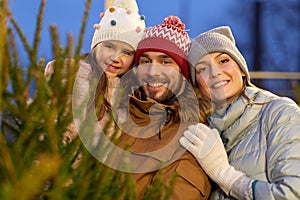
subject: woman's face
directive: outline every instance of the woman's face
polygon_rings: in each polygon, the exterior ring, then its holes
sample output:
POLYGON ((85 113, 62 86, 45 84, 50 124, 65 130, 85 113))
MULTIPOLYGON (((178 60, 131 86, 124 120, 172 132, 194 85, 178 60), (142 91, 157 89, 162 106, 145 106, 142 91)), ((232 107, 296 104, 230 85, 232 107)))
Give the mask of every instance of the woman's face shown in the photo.
POLYGON ((123 74, 127 72, 128 72, 132 65, 134 57, 134 51, 133 47, 126 43, 119 41, 111 40, 107 40, 109 41, 104 41, 98 44, 94 49, 96 57, 96 61, 100 67, 104 70, 108 77, 115 77, 123 74))
POLYGON ((196 71, 196 80, 199 87, 209 93, 212 99, 212 101, 216 103, 218 107, 222 107, 232 102, 240 93, 243 87, 243 76, 246 76, 241 70, 239 66, 228 54, 219 52, 214 52, 216 53, 211 53, 204 56, 199 59, 194 66, 196 71))

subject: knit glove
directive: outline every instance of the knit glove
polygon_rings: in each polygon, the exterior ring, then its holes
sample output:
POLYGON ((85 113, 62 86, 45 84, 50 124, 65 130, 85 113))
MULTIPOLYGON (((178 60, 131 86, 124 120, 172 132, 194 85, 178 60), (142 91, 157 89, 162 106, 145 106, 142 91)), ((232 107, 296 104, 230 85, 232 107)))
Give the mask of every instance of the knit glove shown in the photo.
POLYGON ((234 169, 229 163, 225 149, 221 139, 217 130, 216 129, 212 129, 201 123, 196 124, 198 125, 192 125, 187 128, 189 129, 183 132, 184 136, 180 138, 180 142, 182 146, 192 153, 199 163, 203 169, 212 180, 217 183, 222 190, 228 195, 234 182, 238 179, 245 174, 241 172, 234 169))

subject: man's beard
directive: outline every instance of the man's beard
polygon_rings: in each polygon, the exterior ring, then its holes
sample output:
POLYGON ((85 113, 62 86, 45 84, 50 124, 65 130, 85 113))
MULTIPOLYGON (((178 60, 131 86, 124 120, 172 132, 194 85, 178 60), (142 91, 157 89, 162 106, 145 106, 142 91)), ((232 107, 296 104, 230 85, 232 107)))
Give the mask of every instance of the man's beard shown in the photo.
MULTIPOLYGON (((183 82, 183 80, 182 79, 178 79, 181 80, 176 84, 176 88, 174 89, 165 88, 167 89, 165 91, 161 96, 157 97, 155 95, 161 91, 149 91, 144 88, 146 87, 145 85, 141 87, 140 88, 141 91, 144 97, 147 97, 152 99, 158 102, 158 103, 167 104, 168 104, 174 101, 176 97, 177 97, 181 94, 178 94, 182 86, 183 82)), ((147 82, 163 82, 165 83, 169 81, 163 80, 157 80, 151 79, 153 80, 145 80, 144 83, 147 82)))
POLYGON ((166 104, 171 101, 173 100, 176 95, 173 92, 173 91, 167 88, 166 89, 166 90, 161 96, 157 97, 155 97, 157 93, 158 92, 152 91, 148 91, 148 97, 155 100, 159 103, 166 104))

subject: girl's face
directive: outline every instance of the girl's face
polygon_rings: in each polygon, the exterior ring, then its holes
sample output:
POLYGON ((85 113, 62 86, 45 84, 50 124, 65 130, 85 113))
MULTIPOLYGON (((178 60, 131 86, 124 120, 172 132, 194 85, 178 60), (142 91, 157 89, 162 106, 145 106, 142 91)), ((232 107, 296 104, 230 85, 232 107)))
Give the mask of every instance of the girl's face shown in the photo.
POLYGON ((132 46, 126 43, 119 41, 111 40, 107 40, 109 41, 104 41, 98 44, 94 49, 96 57, 96 61, 100 67, 104 70, 108 77, 115 77, 123 74, 127 72, 128 72, 132 65, 134 57, 134 50, 132 46))
POLYGON ((212 101, 216 103, 218 107, 222 107, 232 102, 240 93, 243 87, 243 76, 246 76, 241 70, 239 66, 228 54, 219 52, 214 52, 216 53, 211 53, 204 56, 199 59, 194 66, 196 71, 196 80, 199 87, 207 92, 211 95, 212 101))

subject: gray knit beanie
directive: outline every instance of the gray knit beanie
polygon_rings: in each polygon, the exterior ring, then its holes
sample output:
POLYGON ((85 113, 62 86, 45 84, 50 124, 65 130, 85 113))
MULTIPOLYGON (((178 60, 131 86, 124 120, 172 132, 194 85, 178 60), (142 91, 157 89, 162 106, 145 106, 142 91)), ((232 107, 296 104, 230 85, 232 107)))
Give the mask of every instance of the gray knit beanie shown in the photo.
POLYGON ((191 46, 189 51, 188 60, 190 64, 189 70, 190 69, 191 80, 193 84, 196 84, 195 79, 195 70, 194 66, 199 59, 204 56, 210 53, 217 52, 222 52, 227 54, 231 56, 238 64, 243 72, 245 73, 248 85, 251 85, 249 73, 248 68, 246 62, 244 58, 238 49, 235 43, 235 40, 231 31, 230 27, 226 26, 222 26, 210 30, 199 35, 191 41, 191 46))

